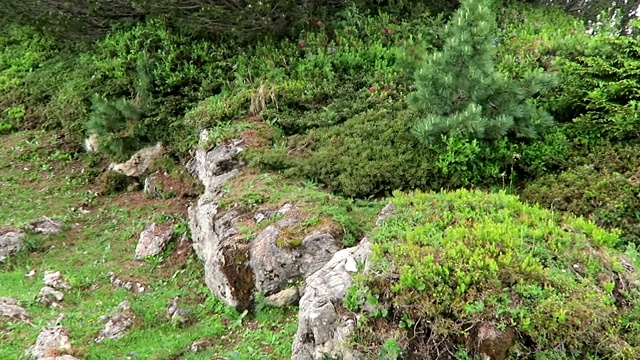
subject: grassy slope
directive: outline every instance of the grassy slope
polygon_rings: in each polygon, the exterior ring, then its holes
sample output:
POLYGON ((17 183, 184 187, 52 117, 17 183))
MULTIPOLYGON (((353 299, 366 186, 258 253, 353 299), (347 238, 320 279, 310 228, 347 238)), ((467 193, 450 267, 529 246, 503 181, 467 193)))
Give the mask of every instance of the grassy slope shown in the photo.
POLYGON ((0 144, 0 225, 20 226, 43 215, 64 221, 63 233, 53 236, 27 235, 32 252, 18 255, 0 267, 0 296, 16 297, 32 316, 34 326, 0 321, 0 359, 19 359, 23 350, 34 343, 39 330, 61 313, 66 314, 62 324, 69 329, 74 352, 81 359, 124 359, 134 353, 137 358, 152 359, 209 359, 213 357, 249 359, 281 359, 289 357, 292 336, 296 329, 295 309, 278 309, 262 308, 253 316, 242 316, 212 298, 203 281, 202 266, 193 253, 179 256, 172 246, 159 257, 145 261, 132 261, 138 233, 151 221, 183 223, 186 204, 183 199, 151 200, 137 192, 107 197, 97 196, 82 169, 88 168, 81 158, 75 159, 59 149, 53 134, 32 132, 1 136, 0 144), (104 326, 100 318, 124 300, 129 300, 137 317, 134 327, 124 338, 99 344, 92 342, 104 326), (61 271, 63 275, 74 287, 66 292, 62 310, 50 309, 34 300, 42 284, 42 275, 46 270, 61 271), (183 327, 171 323, 165 316, 167 299, 180 296, 180 307, 191 312, 191 323, 183 327), (148 285, 149 291, 139 295, 111 286, 108 274, 111 270, 124 280, 134 279, 148 285), (184 352, 192 342, 204 338, 210 339, 213 346, 199 353, 184 352), (91 210, 87 215, 74 210, 84 204, 91 210), (32 269, 38 271, 35 279, 27 279, 24 275, 32 269))

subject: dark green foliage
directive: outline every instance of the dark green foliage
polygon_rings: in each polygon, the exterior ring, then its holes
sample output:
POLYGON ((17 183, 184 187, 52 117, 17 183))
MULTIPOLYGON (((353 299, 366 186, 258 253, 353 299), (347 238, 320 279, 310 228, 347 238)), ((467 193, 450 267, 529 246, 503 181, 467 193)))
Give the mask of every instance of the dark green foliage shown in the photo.
POLYGON ((0 18, 4 26, 17 24, 34 26, 46 33, 62 38, 73 40, 95 39, 105 34, 115 26, 131 25, 149 18, 163 18, 169 20, 172 27, 187 30, 192 34, 213 37, 223 35, 237 39, 248 40, 254 39, 259 35, 287 35, 298 29, 309 17, 333 11, 346 2, 342 0, 314 0, 310 1, 292 0, 239 0, 235 1, 195 0, 178 2, 171 0, 69 0, 25 0, 23 1, 3 1, 0 5, 0 18))
POLYGON ((610 36, 609 31, 615 33, 619 31, 615 28, 602 29, 595 35, 589 35, 584 25, 574 19, 567 18, 560 13, 542 9, 528 9, 523 11, 528 21, 518 20, 518 13, 511 10, 505 12, 503 16, 507 22, 499 54, 501 70, 518 75, 538 68, 553 68, 560 74, 560 85, 552 91, 542 94, 538 103, 550 112, 557 122, 567 123, 566 133, 576 144, 594 146, 600 141, 621 142, 637 138, 640 121, 636 112, 640 91, 638 77, 640 69, 640 47, 636 38, 623 36, 610 36))
POLYGON ((488 143, 480 141, 454 138, 447 138, 441 143, 428 146, 421 144, 409 131, 416 114, 399 101, 390 105, 379 105, 373 109, 357 113, 341 124, 309 131, 305 134, 290 137, 286 145, 267 150, 249 151, 248 156, 255 163, 273 169, 284 170, 288 176, 310 178, 326 185, 333 191, 346 196, 363 197, 388 193, 395 189, 434 189, 495 184, 510 185, 517 149, 506 141, 488 143))
POLYGON ((634 324, 640 314, 640 294, 637 285, 631 286, 639 278, 636 247, 628 247, 628 257, 612 249, 621 242, 619 237, 581 218, 563 217, 546 210, 521 204, 516 197, 502 193, 490 194, 477 191, 460 190, 455 192, 398 194, 391 200, 397 209, 370 237, 373 253, 368 262, 370 270, 361 274, 345 299, 345 305, 358 316, 359 321, 354 340, 357 348, 365 352, 365 358, 375 358, 391 333, 410 358, 437 358, 438 353, 454 353, 460 345, 473 355, 479 355, 477 338, 480 325, 492 325, 496 330, 516 334, 506 346, 514 358, 519 354, 553 354, 555 359, 598 358, 637 358, 640 353, 640 329, 634 324))
POLYGON ((554 111, 565 116, 565 121, 573 120, 574 124, 572 128, 575 137, 584 143, 593 144, 600 140, 625 141, 638 138, 640 134, 640 114, 639 110, 640 92, 640 45, 636 39, 628 37, 610 37, 606 35, 597 35, 589 48, 584 49, 583 53, 578 56, 561 61, 558 65, 562 70, 565 78, 558 94, 552 104, 554 111))
POLYGON ((629 145, 623 148, 609 145, 598 148, 589 156, 578 161, 585 165, 577 165, 559 175, 553 175, 545 176, 528 184, 522 195, 522 199, 556 210, 583 216, 606 228, 613 229, 618 229, 622 231, 622 239, 626 242, 640 243, 640 147, 636 145, 629 145))
POLYGON ((552 118, 544 111, 536 107, 532 100, 534 96, 549 89, 556 84, 555 76, 539 71, 531 72, 521 79, 512 79, 495 70, 496 37, 497 29, 491 7, 491 2, 486 0, 468 0, 463 2, 445 28, 445 43, 442 50, 426 56, 423 64, 415 74, 415 84, 418 90, 410 94, 408 98, 410 105, 424 113, 424 117, 415 125, 413 131, 420 140, 426 143, 438 141, 442 135, 448 135, 481 139, 498 139, 509 134, 525 138, 537 138, 540 132, 552 124, 552 118))

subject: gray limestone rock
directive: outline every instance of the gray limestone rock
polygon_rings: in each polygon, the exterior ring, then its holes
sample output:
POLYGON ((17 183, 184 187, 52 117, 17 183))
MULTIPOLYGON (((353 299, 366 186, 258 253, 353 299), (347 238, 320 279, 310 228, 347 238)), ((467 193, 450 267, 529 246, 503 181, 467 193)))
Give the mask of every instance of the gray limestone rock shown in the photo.
POLYGON ((306 286, 299 305, 299 321, 298 330, 294 338, 292 359, 299 360, 318 360, 327 358, 358 359, 359 355, 345 346, 345 342, 355 325, 351 319, 339 317, 335 304, 340 304, 353 280, 348 263, 365 263, 371 251, 371 243, 365 238, 357 246, 339 251, 319 270, 306 279, 306 286))
POLYGON ((66 329, 59 325, 46 328, 41 331, 38 336, 35 344, 27 349, 25 353, 30 358, 34 358, 39 360, 46 359, 54 359, 59 360, 63 359, 67 360, 74 359, 73 357, 69 358, 65 358, 57 355, 51 356, 55 354, 63 354, 71 351, 71 343, 66 329))
POLYGON ((170 241, 173 234, 173 227, 170 225, 157 225, 156 223, 152 223, 141 232, 139 240, 135 250, 135 259, 140 260, 150 256, 154 256, 163 251, 169 241, 170 241))
POLYGON ((30 318, 29 315, 25 309, 18 305, 18 300, 8 297, 0 297, 0 317, 4 318, 8 318, 24 322, 30 322, 30 318))
POLYGON ((9 256, 21 250, 23 247, 26 234, 21 230, 10 228, 0 228, 0 263, 4 262, 9 256))

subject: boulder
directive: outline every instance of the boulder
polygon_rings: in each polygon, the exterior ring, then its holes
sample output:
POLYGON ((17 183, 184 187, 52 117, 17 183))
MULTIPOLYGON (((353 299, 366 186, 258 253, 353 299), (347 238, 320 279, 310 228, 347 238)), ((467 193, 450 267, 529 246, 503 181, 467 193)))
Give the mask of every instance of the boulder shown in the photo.
POLYGON ((8 318, 20 321, 30 323, 30 318, 26 310, 18 305, 18 300, 8 297, 0 297, 0 317, 4 318, 8 318))
POLYGON ((301 280, 320 269, 343 246, 331 234, 319 231, 306 236, 297 247, 293 248, 283 246, 278 244, 281 230, 296 225, 293 220, 285 218, 261 231, 251 244, 250 251, 250 263, 254 276, 256 290, 266 296, 271 295, 284 289, 295 281, 301 280))
POLYGON ((17 229, 9 228, 0 229, 0 263, 5 261, 9 256, 19 251, 23 248, 26 235, 23 231, 17 229))
POLYGON ((192 246, 199 259, 204 263, 205 277, 205 282, 214 295, 228 305, 243 310, 250 306, 253 293, 253 275, 248 263, 248 244, 244 244, 233 239, 237 232, 234 225, 238 220, 238 214, 233 211, 219 211, 218 202, 218 194, 224 183, 238 174, 242 165, 237 156, 243 149, 234 145, 223 145, 209 151, 200 148, 196 152, 190 166, 190 171, 199 178, 206 189, 195 205, 189 208, 189 221, 192 238, 192 246))
POLYGON ((139 177, 146 174, 154 160, 160 157, 164 154, 164 148, 161 143, 157 143, 156 145, 144 148, 135 153, 129 160, 123 163, 110 163, 109 170, 115 171, 130 177, 139 177))
POLYGON ((344 344, 355 325, 352 319, 340 317, 337 310, 347 292, 348 287, 353 283, 350 263, 365 263, 371 251, 371 243, 365 238, 357 246, 338 251, 321 269, 309 276, 306 280, 306 285, 299 306, 298 330, 294 338, 292 359, 299 360, 318 360, 327 358, 358 359, 358 354, 349 349, 344 344))
POLYGON ((54 359, 58 360, 63 359, 68 360, 74 358, 64 358, 62 354, 71 352, 71 345, 67 330, 61 326, 57 325, 43 329, 38 336, 35 344, 25 351, 26 355, 30 358, 34 358, 39 360, 46 359, 54 359))
POLYGON ((140 238, 135 251, 135 260, 141 260, 148 256, 154 256, 162 252, 169 241, 170 241, 173 234, 173 227, 170 225, 158 225, 155 223, 151 223, 148 227, 144 229, 140 235, 140 238))

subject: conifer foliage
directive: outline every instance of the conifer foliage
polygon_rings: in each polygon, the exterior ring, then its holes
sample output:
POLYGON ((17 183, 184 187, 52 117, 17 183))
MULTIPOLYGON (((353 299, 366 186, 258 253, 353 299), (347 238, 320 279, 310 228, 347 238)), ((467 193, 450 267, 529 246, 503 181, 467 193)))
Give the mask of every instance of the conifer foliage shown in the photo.
POLYGON ((534 99, 536 95, 556 85, 556 78, 553 74, 540 70, 531 72, 523 78, 517 79, 510 78, 496 70, 494 63, 496 49, 497 27, 490 0, 463 0, 460 6, 444 29, 446 39, 442 50, 426 56, 414 76, 415 85, 418 90, 408 95, 408 101, 411 106, 422 112, 423 116, 413 127, 414 134, 422 141, 428 144, 438 140, 444 135, 448 135, 478 139, 496 139, 509 135, 525 138, 535 138, 543 128, 550 126, 553 122, 552 116, 534 105, 534 99))
POLYGON ((122 98, 115 101, 110 101, 96 94, 91 98, 92 108, 90 118, 86 125, 88 133, 97 135, 99 151, 118 160, 125 159, 144 146, 148 139, 144 118, 151 106, 151 92, 152 81, 148 59, 142 56, 137 65, 138 80, 135 87, 136 94, 133 99, 122 98))

